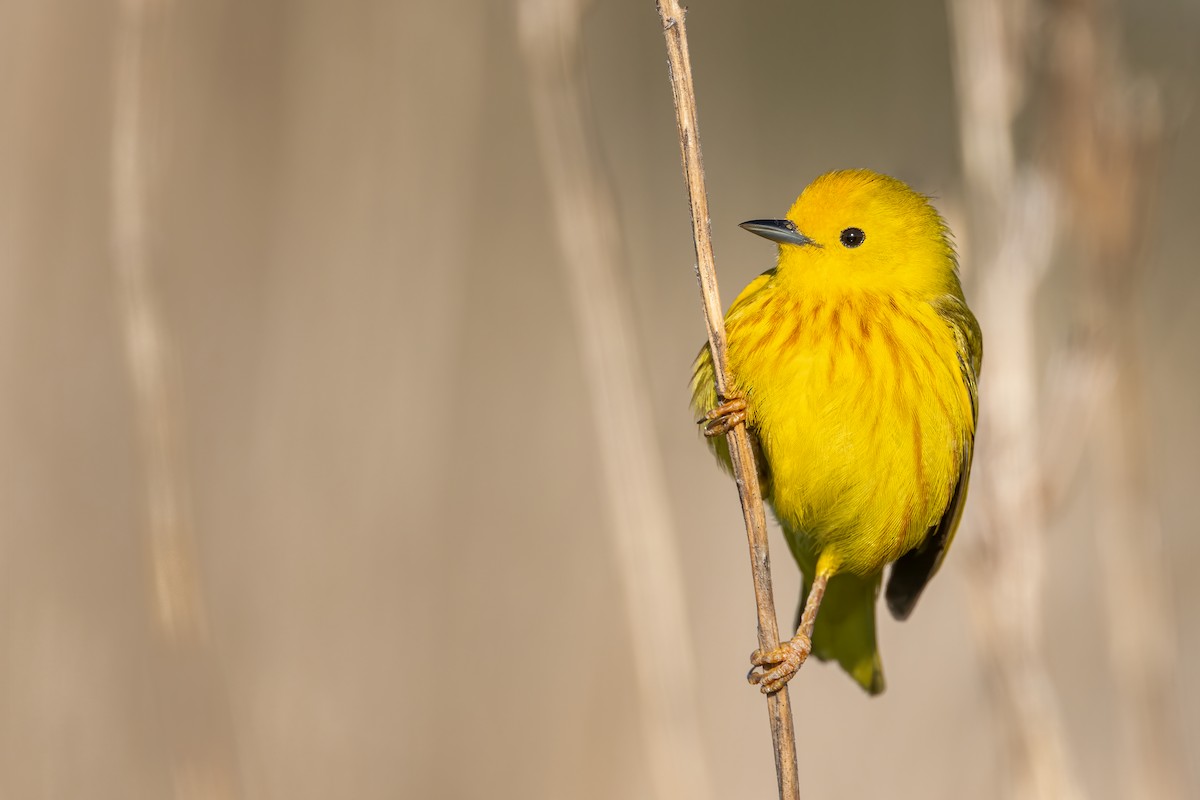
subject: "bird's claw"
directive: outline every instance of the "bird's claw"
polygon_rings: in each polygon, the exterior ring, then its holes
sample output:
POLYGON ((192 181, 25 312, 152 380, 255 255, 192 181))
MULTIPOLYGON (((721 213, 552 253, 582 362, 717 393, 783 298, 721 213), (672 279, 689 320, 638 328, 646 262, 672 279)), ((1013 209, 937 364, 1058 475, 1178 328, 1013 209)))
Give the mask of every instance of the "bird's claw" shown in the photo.
POLYGON ((747 405, 745 399, 738 397, 732 397, 724 400, 716 407, 705 414, 704 418, 699 421, 703 426, 703 432, 706 437, 714 437, 724 435, 737 426, 745 422, 747 405))
POLYGON ((751 655, 752 668, 747 675, 748 682, 753 685, 759 685, 763 694, 771 694, 780 690, 790 681, 810 654, 812 646, 810 638, 799 632, 794 638, 769 651, 755 650, 751 655))

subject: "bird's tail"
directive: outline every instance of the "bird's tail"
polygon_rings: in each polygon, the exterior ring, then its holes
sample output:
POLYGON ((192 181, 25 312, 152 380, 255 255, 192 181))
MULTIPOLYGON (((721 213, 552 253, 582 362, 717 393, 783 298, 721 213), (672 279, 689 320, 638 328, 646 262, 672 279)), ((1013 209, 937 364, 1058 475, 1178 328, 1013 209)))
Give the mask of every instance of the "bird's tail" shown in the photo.
MULTIPOLYGON (((884 691, 885 683, 876 641, 875 610, 882 575, 863 577, 841 572, 830 579, 816 619, 813 636, 813 654, 823 661, 834 660, 872 696, 884 691)), ((803 582, 797 625, 811 587, 811 579, 806 575, 803 582)))

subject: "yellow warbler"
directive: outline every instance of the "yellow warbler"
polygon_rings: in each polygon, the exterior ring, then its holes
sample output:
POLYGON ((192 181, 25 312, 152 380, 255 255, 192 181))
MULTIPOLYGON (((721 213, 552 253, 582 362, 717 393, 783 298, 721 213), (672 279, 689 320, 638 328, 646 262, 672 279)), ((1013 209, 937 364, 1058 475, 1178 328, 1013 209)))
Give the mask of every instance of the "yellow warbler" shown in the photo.
POLYGON ((926 198, 896 179, 865 170, 845 170, 822 175, 804 190, 783 220, 752 220, 741 227, 778 243, 778 265, 746 286, 726 314, 731 392, 717 398, 710 349, 705 345, 694 365, 692 404, 719 459, 729 468, 728 444, 722 434, 744 421, 755 444, 764 491, 804 577, 796 636, 773 651, 753 653, 750 679, 768 693, 780 689, 812 652, 822 660, 835 660, 872 695, 885 687, 875 636, 875 604, 885 566, 892 563, 886 594, 892 615, 905 619, 950 547, 966 496, 977 415, 977 384, 982 352, 981 331, 963 296, 947 226, 926 198))

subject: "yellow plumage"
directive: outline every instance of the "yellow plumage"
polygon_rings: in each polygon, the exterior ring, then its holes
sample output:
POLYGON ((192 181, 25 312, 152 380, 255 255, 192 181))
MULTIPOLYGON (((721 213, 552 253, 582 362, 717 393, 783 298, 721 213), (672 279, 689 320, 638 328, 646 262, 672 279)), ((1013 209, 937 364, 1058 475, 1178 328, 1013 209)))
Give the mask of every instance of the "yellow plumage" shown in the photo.
MULTIPOLYGON (((745 400, 746 421, 759 449, 765 496, 778 519, 805 578, 805 596, 819 575, 830 579, 812 635, 812 649, 819 657, 836 659, 868 692, 882 691, 883 679, 874 637, 874 605, 884 567, 896 561, 887 595, 894 614, 905 617, 949 546, 965 494, 976 420, 976 385, 982 346, 978 327, 963 298, 946 226, 927 200, 900 181, 865 170, 833 172, 815 180, 797 200, 785 219, 746 223, 747 228, 780 242, 778 264, 744 289, 726 315, 731 396, 745 400)), ((692 409, 702 416, 718 407, 707 345, 695 363, 692 409)), ((722 461, 729 464, 725 439, 710 439, 722 461)))

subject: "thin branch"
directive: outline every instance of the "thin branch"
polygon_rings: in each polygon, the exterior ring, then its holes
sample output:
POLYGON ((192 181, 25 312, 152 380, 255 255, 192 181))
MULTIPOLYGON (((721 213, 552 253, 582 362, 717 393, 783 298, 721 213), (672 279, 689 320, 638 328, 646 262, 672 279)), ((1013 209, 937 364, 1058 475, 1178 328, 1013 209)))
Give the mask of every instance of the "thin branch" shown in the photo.
POLYGON ((1135 76, 1123 62, 1114 8, 1101 0, 1050 3, 1052 46, 1051 78, 1055 152, 1079 252, 1075 262, 1081 311, 1078 322, 1100 368, 1111 380, 1108 390, 1095 394, 1098 423, 1090 440, 1097 494, 1103 500, 1096 524, 1113 669, 1126 794, 1168 799, 1190 796, 1176 704, 1176 629, 1163 553, 1161 522, 1155 508, 1151 457, 1146 447, 1144 389, 1139 344, 1137 290, 1147 271, 1146 248, 1163 138, 1157 86, 1135 76))
MULTIPOLYGON (((727 346, 712 247, 710 224, 698 131, 695 97, 685 25, 685 12, 677 0, 659 0, 658 5, 668 52, 669 69, 680 138, 682 164, 689 193, 696 257, 696 272, 702 296, 718 394, 724 397, 728 389, 727 346)), ((767 650, 777 647, 779 642, 771 582, 765 513, 749 435, 744 426, 737 426, 728 433, 731 458, 745 520, 751 560, 758 619, 759 648, 767 650)), ((767 695, 780 797, 784 800, 794 800, 799 797, 794 732, 788 689, 767 695)))
POLYGON ((634 331, 632 305, 622 271, 623 238, 614 198, 602 169, 579 62, 582 0, 520 0, 519 27, 541 153, 546 167, 581 346, 607 491, 627 617, 632 636, 643 725, 655 795, 662 800, 712 797, 697 710, 694 648, 689 634, 682 569, 659 446, 645 410, 651 405, 645 384, 643 361, 634 331))
POLYGON ((1052 263, 1052 246, 1057 224, 1054 183, 1018 158, 1013 127, 1027 95, 1026 51, 1031 41, 1030 3, 1005 0, 947 0, 953 36, 961 145, 971 228, 971 261, 978 267, 979 289, 974 305, 986 336, 985 399, 980 420, 976 499, 981 523, 969 587, 976 633, 1013 777, 1011 796, 1063 800, 1084 796, 1070 757, 1064 725, 1044 654, 1043 611, 1048 527, 1042 498, 1041 435, 1035 317, 1038 290, 1052 263))
POLYGON ((121 2, 115 79, 112 166, 113 254, 120 295, 127 361, 131 379, 146 473, 154 616, 164 635, 175 641, 203 641, 207 636, 206 614, 195 573, 191 522, 189 482, 183 471, 178 410, 171 379, 173 356, 169 335, 150 281, 149 226, 146 217, 149 160, 148 107, 151 103, 145 90, 147 30, 152 24, 153 3, 136 0, 121 2))
POLYGON ((234 798, 240 795, 224 681, 208 643, 208 624, 197 563, 180 402, 171 337, 151 279, 152 258, 148 215, 154 112, 160 109, 163 95, 148 91, 148 76, 162 72, 150 66, 152 34, 161 33, 164 4, 155 0, 124 0, 120 4, 113 80, 112 191, 112 254, 124 331, 124 342, 144 471, 150 580, 150 596, 157 661, 151 669, 155 699, 161 709, 161 732, 170 761, 174 798, 234 798))
POLYGON ((1091 337, 1078 337, 1073 341, 1069 339, 1046 359, 1043 440, 1040 453, 1041 504, 1048 518, 1053 518, 1062 508, 1071 488, 1080 474, 1099 416, 1100 399, 1113 391, 1116 381, 1114 370, 1091 337))

